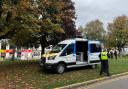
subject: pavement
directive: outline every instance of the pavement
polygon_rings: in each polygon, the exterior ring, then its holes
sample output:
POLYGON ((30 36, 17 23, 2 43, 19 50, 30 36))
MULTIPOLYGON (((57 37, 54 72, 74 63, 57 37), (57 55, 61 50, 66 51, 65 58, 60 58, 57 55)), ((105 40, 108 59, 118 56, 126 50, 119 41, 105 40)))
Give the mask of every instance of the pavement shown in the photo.
POLYGON ((79 83, 74 84, 61 87, 57 88, 54 89, 128 89, 128 72, 123 73, 114 75, 113 75, 109 77, 105 77, 92 80, 79 83))
POLYGON ((77 89, 128 89, 128 75, 124 76, 118 77, 117 78, 111 79, 105 81, 101 81, 94 84, 88 86, 84 86, 76 88, 77 89))

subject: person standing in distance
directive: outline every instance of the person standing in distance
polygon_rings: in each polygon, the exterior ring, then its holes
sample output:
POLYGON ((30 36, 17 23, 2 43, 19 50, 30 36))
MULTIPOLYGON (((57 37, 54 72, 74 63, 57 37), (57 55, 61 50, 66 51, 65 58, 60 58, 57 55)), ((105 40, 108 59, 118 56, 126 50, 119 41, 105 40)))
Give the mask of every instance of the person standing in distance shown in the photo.
POLYGON ((115 60, 116 58, 117 60, 117 54, 118 56, 116 48, 114 51, 115 60))
POLYGON ((100 74, 101 76, 103 72, 107 74, 107 76, 110 76, 109 71, 109 64, 108 60, 110 57, 108 52, 106 51, 108 50, 103 49, 101 53, 99 55, 100 61, 101 59, 101 65, 100 74))

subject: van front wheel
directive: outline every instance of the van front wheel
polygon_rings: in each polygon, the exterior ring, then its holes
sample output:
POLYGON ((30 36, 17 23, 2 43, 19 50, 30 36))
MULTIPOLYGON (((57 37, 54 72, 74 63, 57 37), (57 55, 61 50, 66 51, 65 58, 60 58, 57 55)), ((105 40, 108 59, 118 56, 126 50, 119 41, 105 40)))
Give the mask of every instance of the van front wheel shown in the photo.
POLYGON ((65 69, 66 68, 64 64, 58 64, 56 68, 56 72, 60 74, 64 73, 65 69))

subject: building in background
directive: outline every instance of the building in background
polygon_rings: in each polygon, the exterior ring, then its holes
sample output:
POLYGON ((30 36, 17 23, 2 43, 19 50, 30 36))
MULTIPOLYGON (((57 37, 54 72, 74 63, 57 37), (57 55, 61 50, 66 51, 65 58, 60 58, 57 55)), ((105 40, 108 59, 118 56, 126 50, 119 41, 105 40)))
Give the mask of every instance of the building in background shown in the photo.
POLYGON ((8 42, 8 40, 0 40, 0 59, 11 59, 15 58, 13 59, 24 60, 39 59, 41 58, 41 46, 39 46, 38 48, 32 47, 34 48, 23 48, 23 47, 19 49, 18 48, 13 46, 13 48, 8 42))

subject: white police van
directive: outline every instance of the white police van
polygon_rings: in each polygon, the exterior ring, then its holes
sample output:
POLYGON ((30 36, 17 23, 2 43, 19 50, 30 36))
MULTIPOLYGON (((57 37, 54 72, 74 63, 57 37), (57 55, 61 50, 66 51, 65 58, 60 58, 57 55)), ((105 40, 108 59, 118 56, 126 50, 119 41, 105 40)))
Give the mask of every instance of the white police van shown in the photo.
POLYGON ((70 39, 62 41, 59 43, 54 47, 52 49, 49 53, 43 54, 41 59, 40 62, 40 66, 46 69, 55 69, 57 73, 62 73, 64 72, 66 68, 79 67, 83 66, 92 65, 94 68, 96 64, 100 64, 100 60, 98 56, 100 54, 101 50, 101 43, 98 41, 90 41, 86 39, 80 38, 76 38, 74 39, 70 39))

